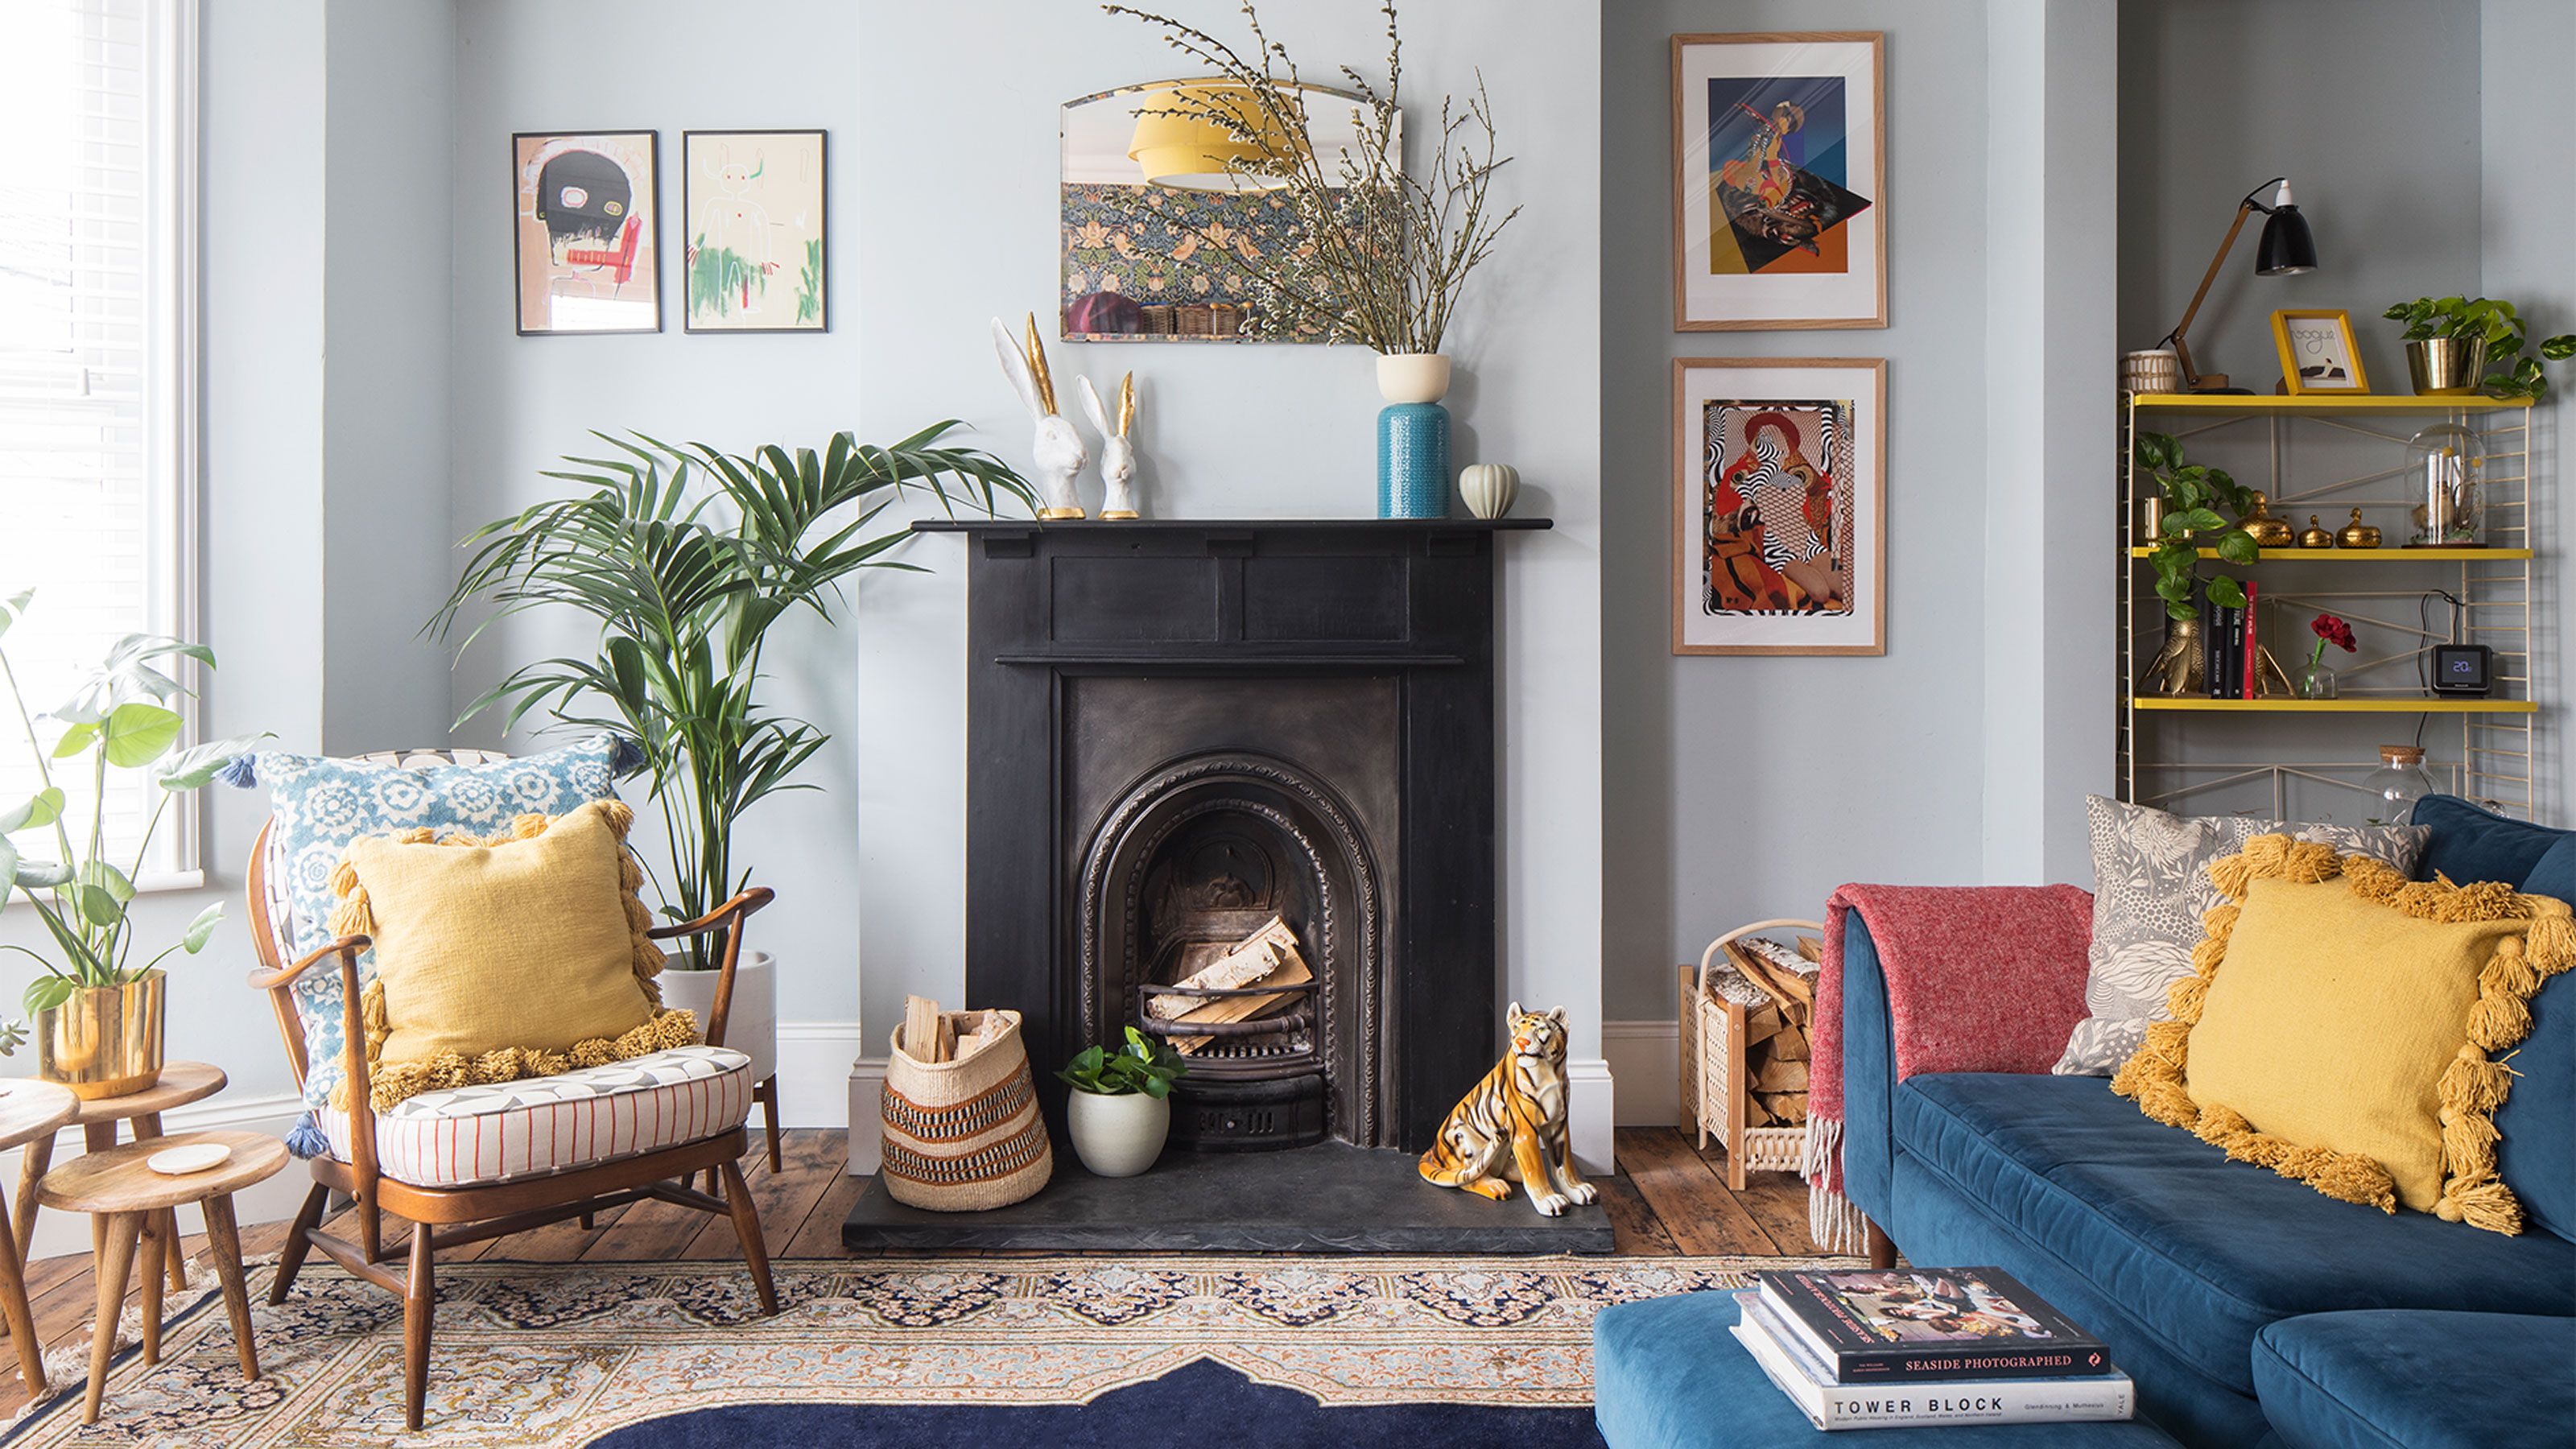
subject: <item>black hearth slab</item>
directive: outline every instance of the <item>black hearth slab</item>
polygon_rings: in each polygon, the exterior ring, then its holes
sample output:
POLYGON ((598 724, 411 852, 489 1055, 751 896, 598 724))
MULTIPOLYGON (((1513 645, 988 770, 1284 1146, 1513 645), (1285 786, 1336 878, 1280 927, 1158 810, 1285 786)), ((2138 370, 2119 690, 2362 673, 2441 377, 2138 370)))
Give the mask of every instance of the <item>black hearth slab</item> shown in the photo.
POLYGON ((1558 1218, 1543 1217, 1519 1194, 1504 1204, 1421 1181, 1415 1153, 1331 1143, 1288 1151, 1231 1154, 1167 1151, 1155 1167, 1138 1176, 1113 1180, 1092 1175, 1059 1142, 1054 1178, 1044 1190, 1020 1204, 984 1212, 940 1213, 897 1204, 873 1178, 843 1224, 843 1242, 855 1250, 939 1250, 1259 1252, 1431 1254, 1607 1254, 1614 1251, 1613 1228, 1602 1206, 1581 1206, 1558 1218))

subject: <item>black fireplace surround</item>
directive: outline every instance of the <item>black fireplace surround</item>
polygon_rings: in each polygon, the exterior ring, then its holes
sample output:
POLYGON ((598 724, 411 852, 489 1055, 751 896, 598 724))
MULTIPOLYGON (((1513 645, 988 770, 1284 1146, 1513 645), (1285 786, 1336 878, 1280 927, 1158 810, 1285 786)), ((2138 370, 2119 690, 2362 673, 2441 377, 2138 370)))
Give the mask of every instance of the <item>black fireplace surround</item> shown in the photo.
POLYGON ((1175 1104, 1174 1147, 1243 1151, 1335 1140, 1361 1147, 1426 1148, 1449 1107, 1490 1067, 1497 1035, 1494 624, 1497 531, 1549 527, 1547 520, 921 522, 916 529, 969 535, 968 841, 966 1007, 1019 1009, 1049 1117, 1061 1131, 1064 1090, 1050 1072, 1085 1045, 1120 1041, 1148 994, 1279 915, 1295 933, 1315 985, 1261 1021, 1200 1043, 1175 1104))

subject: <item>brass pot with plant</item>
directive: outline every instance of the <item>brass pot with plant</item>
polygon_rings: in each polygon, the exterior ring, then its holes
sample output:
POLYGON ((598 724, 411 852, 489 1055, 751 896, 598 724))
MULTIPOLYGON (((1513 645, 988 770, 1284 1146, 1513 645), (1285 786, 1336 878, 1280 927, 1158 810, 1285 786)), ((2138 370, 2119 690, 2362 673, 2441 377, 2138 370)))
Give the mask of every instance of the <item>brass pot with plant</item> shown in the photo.
POLYGON ((2391 306, 2382 317, 2406 323, 2403 335, 2413 389, 2418 395, 2463 395, 2480 393, 2499 398, 2540 398, 2548 391, 2542 363, 2576 356, 2576 333, 2542 339, 2533 355, 2526 355, 2526 324, 2514 304, 2489 298, 2421 298, 2391 306))
MULTIPOLYGON (((174 796, 201 788, 258 741, 254 736, 186 746, 184 717, 173 707, 188 691, 169 671, 187 659, 214 668, 211 650, 165 637, 129 635, 120 639, 66 703, 41 716, 29 710, 5 649, 0 647, 0 670, 35 761, 41 787, 34 797, 0 813, 0 901, 14 888, 30 904, 55 948, 50 956, 14 944, 0 947, 35 960, 43 969, 23 993, 37 1048, 37 1074, 86 1100, 126 1095, 152 1087, 163 1066, 166 1016, 162 962, 174 953, 196 954, 207 944, 224 913, 221 904, 208 906, 172 943, 138 965, 132 959, 138 929, 130 911, 149 846, 174 796), (106 809, 111 771, 147 771, 156 788, 154 806, 139 840, 110 841, 106 809), (28 859, 8 837, 14 832, 49 829, 59 856, 50 862, 28 859), (88 806, 88 821, 76 822, 82 802, 88 806)), ((33 590, 0 600, 0 638, 29 612, 33 590)), ((23 1027, 0 1024, 0 1056, 26 1041, 23 1027)))
POLYGON ((2226 471, 2186 462, 2179 439, 2167 434, 2146 432, 2135 443, 2136 461, 2155 479, 2163 506, 2148 557, 2156 576, 2155 591, 2170 621, 2164 646, 2146 668, 2138 686, 2143 692, 2162 694, 2192 693, 2206 685, 2201 673, 2200 606, 2203 598, 2221 607, 2244 608, 2247 600, 2241 583, 2226 574, 2200 575, 2201 550, 2208 547, 2223 562, 2243 566, 2256 561, 2260 547, 2243 522, 2263 515, 2260 493, 2238 485, 2226 471))

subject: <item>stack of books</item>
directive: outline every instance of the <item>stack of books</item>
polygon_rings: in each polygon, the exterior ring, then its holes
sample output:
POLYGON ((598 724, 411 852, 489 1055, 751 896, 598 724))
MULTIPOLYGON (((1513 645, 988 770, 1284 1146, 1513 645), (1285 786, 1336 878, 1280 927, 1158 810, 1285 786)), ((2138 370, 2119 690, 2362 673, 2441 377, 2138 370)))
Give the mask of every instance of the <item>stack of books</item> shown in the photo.
POLYGON ((1736 1293, 1743 1319, 1732 1331, 1774 1382, 1820 1430, 1951 1424, 2127 1420, 2133 1413, 2133 1383, 2111 1364, 2102 1346, 1997 1267, 1757 1273, 1758 1289, 1736 1293))

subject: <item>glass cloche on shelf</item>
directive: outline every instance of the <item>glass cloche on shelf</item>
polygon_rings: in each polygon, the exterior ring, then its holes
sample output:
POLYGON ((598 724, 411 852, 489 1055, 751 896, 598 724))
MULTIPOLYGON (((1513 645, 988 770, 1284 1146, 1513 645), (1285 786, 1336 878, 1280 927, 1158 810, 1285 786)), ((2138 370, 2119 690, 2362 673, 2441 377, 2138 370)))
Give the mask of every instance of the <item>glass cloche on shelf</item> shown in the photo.
POLYGON ((2386 745, 2380 746, 2381 767, 2364 778, 2360 787, 2376 802, 2368 823, 2379 826, 2409 825, 2414 807, 2421 799, 2436 792, 2436 786, 2424 766, 2425 750, 2416 746, 2386 745))
POLYGON ((2411 514, 2414 525, 2409 547, 2480 547, 2484 505, 2484 446, 2477 433, 2457 423, 2440 423, 2426 427, 2409 440, 2406 477, 2413 504, 2411 514))

